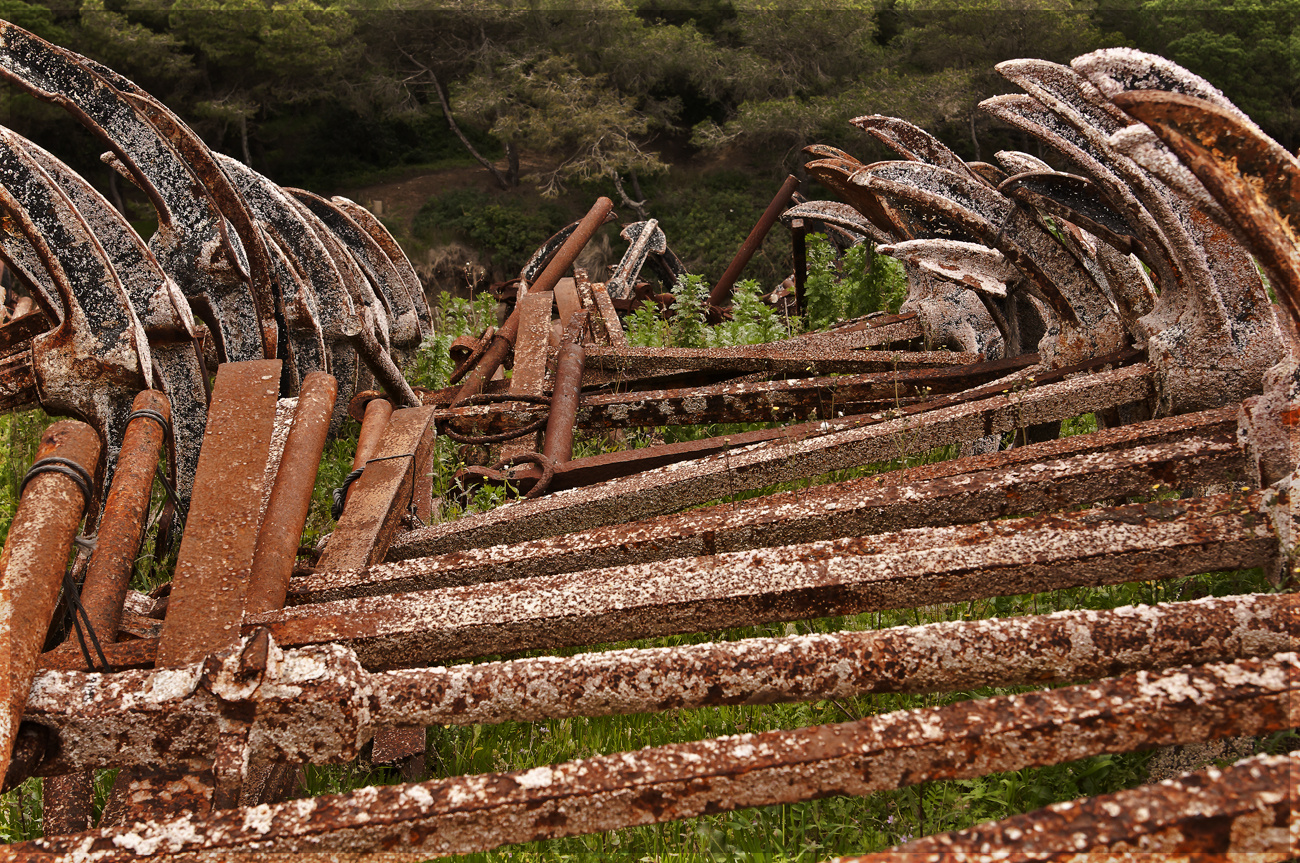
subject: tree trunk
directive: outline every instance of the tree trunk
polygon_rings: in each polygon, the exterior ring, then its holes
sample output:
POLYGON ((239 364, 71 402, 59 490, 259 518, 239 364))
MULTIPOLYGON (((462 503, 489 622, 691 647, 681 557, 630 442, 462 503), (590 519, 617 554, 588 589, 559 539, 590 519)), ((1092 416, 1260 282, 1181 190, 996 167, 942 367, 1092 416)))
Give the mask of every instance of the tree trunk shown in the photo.
POLYGON ((616 169, 612 169, 611 172, 616 190, 623 204, 635 211, 641 221, 646 221, 648 218, 647 212, 644 207, 645 201, 634 201, 629 198, 625 190, 619 173, 616 169))
POLYGON ((517 187, 519 183, 519 176, 520 172, 519 157, 517 147, 513 141, 507 141, 505 146, 507 159, 507 179, 511 187, 517 187))
POLYGON ((246 114, 241 114, 240 119, 240 133, 244 164, 250 168, 252 168, 249 144, 248 127, 248 119, 246 114))
POLYGON ((447 97, 436 75, 432 70, 425 67, 429 74, 440 103, 442 110, 450 128, 474 158, 488 170, 503 190, 508 190, 511 186, 506 177, 488 160, 477 151, 455 122, 451 111, 447 97))

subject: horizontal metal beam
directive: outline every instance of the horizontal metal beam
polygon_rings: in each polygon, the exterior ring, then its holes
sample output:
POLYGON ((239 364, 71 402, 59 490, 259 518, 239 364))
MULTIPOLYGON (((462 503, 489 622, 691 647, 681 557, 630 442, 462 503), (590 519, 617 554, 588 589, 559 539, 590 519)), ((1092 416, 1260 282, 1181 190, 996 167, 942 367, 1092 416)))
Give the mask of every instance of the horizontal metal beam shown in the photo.
POLYGON ((1213 767, 1159 783, 1082 800, 1059 803, 1046 808, 964 830, 922 838, 887 851, 837 859, 837 863, 1025 863, 1047 860, 1079 860, 1088 863, 1131 863, 1135 858, 1153 860, 1193 860, 1238 859, 1261 863, 1295 860, 1300 796, 1300 751, 1286 755, 1250 757, 1222 770, 1213 767), (1082 849, 1074 856, 1066 849, 1082 849))
POLYGON ((54 776, 77 770, 182 761, 204 766, 213 759, 220 715, 243 711, 261 744, 303 760, 348 757, 374 728, 531 721, 569 716, 599 716, 729 704, 758 704, 843 698, 868 693, 953 691, 985 686, 1062 684, 1145 669, 1269 655, 1287 650, 1300 632, 1300 608, 1286 595, 1250 595, 1097 611, 1072 611, 1002 620, 961 621, 888 629, 596 653, 372 673, 363 672, 354 655, 335 646, 268 651, 274 659, 254 686, 231 687, 250 642, 226 656, 181 670, 129 671, 111 675, 48 671, 35 680, 23 719, 44 735, 45 760, 27 771, 54 776), (327 712, 302 707, 327 701, 333 705, 327 712))
POLYGON ((450 778, 409 785, 368 787, 354 792, 119 827, 74 836, 46 838, 7 847, 9 860, 32 861, 68 857, 91 861, 224 859, 239 851, 241 859, 339 860, 383 851, 385 860, 422 860, 432 856, 490 849, 506 844, 676 820, 710 813, 845 794, 859 795, 941 779, 956 779, 1065 762, 1099 754, 1280 730, 1300 724, 1300 699, 1295 698, 1298 658, 1289 652, 1268 659, 1140 673, 1083 685, 887 714, 847 723, 727 737, 600 756, 518 772, 450 778))
POLYGON ((860 427, 755 444, 641 473, 631 478, 507 504, 493 510, 407 534, 402 543, 414 553, 428 555, 552 536, 602 525, 615 525, 683 509, 689 506, 777 483, 813 476, 833 470, 901 458, 941 446, 1143 400, 1153 394, 1151 367, 1140 364, 1040 386, 1028 379, 988 397, 912 415, 906 408, 899 417, 860 427))
POLYGON ((245 633, 265 624, 280 645, 291 646, 336 641, 354 648, 367 668, 407 667, 512 651, 589 644, 915 606, 918 600, 939 603, 1063 588, 1175 577, 1209 571, 1264 565, 1276 555, 1278 543, 1260 492, 1131 505, 960 526, 937 527, 477 585, 298 606, 245 619, 245 633))
POLYGON ((946 469, 923 476, 908 475, 905 485, 889 473, 761 497, 623 525, 595 528, 538 540, 411 559, 418 545, 409 544, 409 535, 388 556, 402 560, 355 571, 319 572, 294 579, 289 604, 296 605, 351 597, 436 588, 662 560, 926 526, 941 526, 1058 509, 1103 500, 1148 495, 1157 487, 1173 488, 1229 482, 1238 488, 1251 482, 1244 454, 1229 432, 1206 438, 1189 433, 1199 428, 1163 420, 1144 425, 1145 435, 1134 426, 1037 445, 1002 452, 1002 467, 989 469, 987 458, 960 459, 941 463, 946 469), (1177 442, 1108 451, 1119 440, 1137 443, 1169 436, 1170 425, 1183 429, 1177 442))

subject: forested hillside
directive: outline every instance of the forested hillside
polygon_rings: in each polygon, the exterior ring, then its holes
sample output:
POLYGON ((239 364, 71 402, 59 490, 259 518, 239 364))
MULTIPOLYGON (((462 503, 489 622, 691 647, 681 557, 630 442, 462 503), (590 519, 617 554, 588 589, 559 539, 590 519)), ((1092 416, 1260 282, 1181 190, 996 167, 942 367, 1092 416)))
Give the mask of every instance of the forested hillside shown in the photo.
MULTIPOLYGON (((696 211, 679 229, 693 233, 735 215, 742 237, 754 213, 735 214, 735 205, 774 190, 784 172, 801 172, 801 146, 817 141, 841 146, 864 158, 878 155, 846 120, 868 112, 903 116, 938 135, 966 159, 988 159, 999 148, 1028 146, 974 111, 981 98, 1012 89, 993 72, 995 62, 1018 56, 1063 61, 1099 46, 1125 44, 1168 56, 1211 80, 1290 150, 1300 144, 1300 33, 1294 31, 1300 0, 830 0, 536 0, 526 3, 437 0, 128 0, 87 0, 67 6, 0 0, 0 16, 118 69, 177 110, 214 148, 242 159, 280 183, 336 192, 407 172, 482 161, 491 172, 488 189, 426 213, 425 227, 439 212, 469 219, 465 207, 494 200, 492 187, 534 201, 501 217, 539 221, 535 195, 610 194, 630 219, 639 200, 654 217, 696 211), (673 184, 665 173, 721 163, 732 169, 728 179, 673 184), (734 175, 737 168, 750 175, 753 189, 734 175)), ((66 115, 4 89, 3 123, 55 149, 120 203, 131 199, 95 159, 102 148, 66 115)), ((494 239, 465 228, 458 235, 481 245, 494 239)))

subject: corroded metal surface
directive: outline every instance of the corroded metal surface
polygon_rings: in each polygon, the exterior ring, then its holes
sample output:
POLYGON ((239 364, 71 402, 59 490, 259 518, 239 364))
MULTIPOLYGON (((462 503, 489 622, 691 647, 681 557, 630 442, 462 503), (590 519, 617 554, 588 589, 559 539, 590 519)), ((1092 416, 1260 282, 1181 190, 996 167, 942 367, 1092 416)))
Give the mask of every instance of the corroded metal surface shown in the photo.
POLYGON ((961 472, 961 463, 948 462, 952 473, 928 479, 914 478, 903 487, 880 475, 621 525, 573 532, 551 538, 407 560, 419 549, 419 538, 408 533, 389 550, 389 562, 362 572, 321 572, 296 579, 291 586, 293 604, 474 583, 629 564, 932 525, 939 526, 1033 512, 1055 510, 1114 497, 1149 493, 1154 488, 1227 482, 1240 486, 1249 474, 1244 455, 1228 434, 1215 439, 1191 437, 1176 443, 1112 452, 1091 451, 1099 442, 1081 441, 1079 454, 1053 459, 1045 452, 1005 459, 1001 469, 961 472))
POLYGON ((433 441, 425 433, 432 420, 433 408, 408 408, 393 412, 373 456, 366 462, 364 472, 353 484, 346 507, 318 564, 322 570, 356 568, 382 559, 403 515, 413 503, 415 465, 425 460, 433 441))
POLYGON ((418 531, 423 555, 556 535, 603 524, 621 523, 673 511, 741 491, 837 469, 888 460, 951 443, 1146 399, 1150 393, 1150 370, 1144 364, 1037 387, 1027 381, 1001 395, 924 412, 902 409, 899 417, 856 428, 787 440, 781 437, 644 472, 631 481, 610 482, 500 506, 496 510, 418 531))
MULTIPOLYGON (((728 704, 759 704, 832 699, 871 693, 952 691, 971 687, 1060 684, 1147 669, 1265 656, 1287 650, 1300 630, 1295 604, 1284 596, 1248 595, 1098 611, 1073 611, 1003 620, 942 623, 869 632, 851 632, 609 652, 384 672, 361 672, 351 653, 333 648, 274 649, 271 672, 259 687, 219 693, 227 702, 254 705, 255 734, 282 752, 306 755, 301 742, 339 738, 340 755, 360 732, 436 724, 468 725, 572 716, 599 716, 728 704), (350 688, 356 692, 339 710, 310 718, 301 705, 350 688), (300 688, 296 707, 283 702, 288 684, 300 688), (285 722, 285 708, 298 712, 299 724, 285 722), (313 677, 294 670, 314 664, 320 669, 313 677)), ((46 754, 23 775, 43 775, 63 770, 147 764, 167 758, 203 763, 212 759, 218 717, 213 708, 215 665, 199 663, 189 668, 96 675, 79 672, 46 672, 36 678, 23 720, 43 728, 46 754)), ((222 657, 231 664, 246 647, 222 657)))
POLYGON ((15 859, 40 860, 75 851, 84 860, 218 856, 239 848, 257 855, 353 856, 383 850, 393 859, 423 859, 429 855, 488 849, 504 844, 677 819, 706 813, 848 793, 863 794, 935 779, 960 778, 1074 760, 1095 754, 1284 729, 1300 721, 1294 706, 1295 654, 1280 654, 1272 658, 1137 674, 1078 686, 890 714, 849 723, 729 737, 590 758, 521 772, 448 779, 403 786, 366 788, 353 793, 113 829, 84 837, 37 840, 7 849, 15 859))
POLYGON ((133 413, 142 410, 157 412, 161 420, 148 416, 137 416, 128 423, 114 480, 108 492, 93 551, 81 590, 81 602, 86 611, 89 623, 101 643, 112 643, 116 639, 128 586, 145 531, 156 467, 170 424, 170 404, 161 392, 146 390, 137 395, 131 405, 133 413))
MULTIPOLYGON (((0 777, 7 771, 23 709, 35 671, 37 660, 57 604, 69 548, 83 515, 93 502, 69 474, 77 468, 63 468, 67 473, 50 470, 32 475, 24 487, 0 559, 0 641, 4 644, 3 671, 0 675, 0 777)), ((36 460, 50 458, 67 459, 87 475, 94 477, 102 448, 92 427, 72 420, 55 423, 43 433, 36 460)))
POLYGON ((1156 784, 1079 801, 1067 802, 967 830, 927 837, 875 854, 837 858, 839 863, 980 863, 1052 860, 1073 863, 1105 863, 1143 859, 1181 860, 1246 859, 1260 863, 1278 863, 1296 857, 1296 812, 1300 805, 1296 777, 1300 772, 1300 752, 1287 755, 1254 757, 1222 769, 1213 767, 1156 784))
POLYGON ((275 413, 281 368, 279 359, 224 364, 218 369, 205 439, 196 474, 196 489, 201 490, 192 503, 175 570, 166 618, 159 643, 157 662, 161 665, 187 663, 238 642, 238 627, 243 615, 258 532, 265 471, 275 413))
POLYGON ((245 613, 257 613, 282 607, 305 523, 312 503, 312 494, 337 394, 337 382, 326 372, 313 372, 303 381, 292 422, 271 490, 257 539, 250 570, 250 582, 245 602, 245 613))
POLYGON ((1263 565, 1277 549, 1277 540, 1258 492, 1106 508, 942 528, 931 528, 674 560, 670 566, 651 563, 387 596, 357 598, 300 606, 247 619, 244 628, 267 625, 278 643, 291 646, 335 640, 353 647, 368 667, 397 667, 525 649, 576 645, 913 606, 919 595, 934 603, 1129 581, 1137 570, 1147 579, 1163 579, 1203 572, 1263 565))

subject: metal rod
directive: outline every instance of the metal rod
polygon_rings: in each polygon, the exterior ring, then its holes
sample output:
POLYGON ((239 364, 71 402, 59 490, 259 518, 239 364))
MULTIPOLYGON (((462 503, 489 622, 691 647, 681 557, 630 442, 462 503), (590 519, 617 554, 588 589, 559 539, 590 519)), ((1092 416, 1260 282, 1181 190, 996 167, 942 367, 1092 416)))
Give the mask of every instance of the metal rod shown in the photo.
POLYGON ((6 653, 4 673, 0 675, 0 700, 4 701, 0 722, 0 776, 7 771, 24 706, 36 669, 38 659, 57 604, 71 543, 84 514, 93 501, 94 489, 88 483, 86 489, 69 475, 79 468, 83 477, 95 477, 102 447, 94 428, 82 422, 67 420, 53 424, 43 433, 36 455, 36 464, 47 459, 65 459, 77 467, 48 462, 53 469, 28 475, 0 559, 0 641, 6 653))
POLYGON ((310 508, 313 490, 337 394, 337 383, 332 375, 320 371, 310 373, 302 382, 294 415, 254 551, 248 595, 245 604, 245 615, 278 609, 283 606, 303 529, 310 508))

